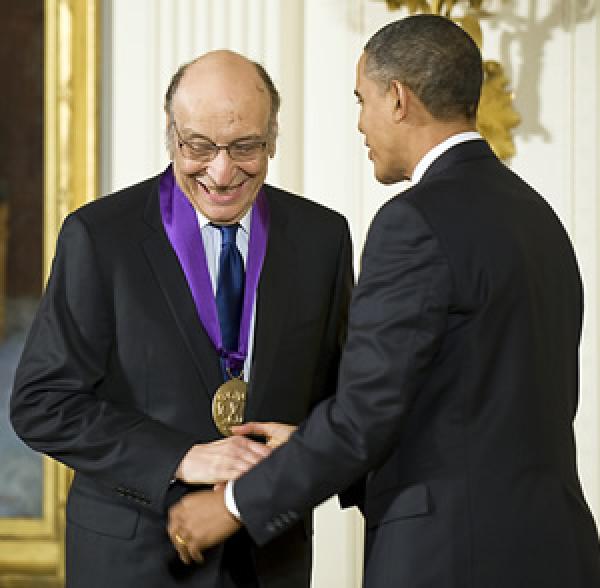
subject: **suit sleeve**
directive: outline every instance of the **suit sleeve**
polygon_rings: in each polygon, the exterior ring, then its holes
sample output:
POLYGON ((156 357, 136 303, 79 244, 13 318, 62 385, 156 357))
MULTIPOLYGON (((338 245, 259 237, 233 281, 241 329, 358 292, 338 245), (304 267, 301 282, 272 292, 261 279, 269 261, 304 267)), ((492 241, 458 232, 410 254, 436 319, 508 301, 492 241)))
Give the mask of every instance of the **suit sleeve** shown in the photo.
POLYGON ((343 353, 336 396, 320 403, 289 441, 234 484, 234 497, 244 522, 255 541, 262 545, 284 531, 304 513, 380 464, 395 447, 413 399, 417 395, 445 331, 451 288, 450 269, 438 241, 421 215, 405 198, 398 197, 386 204, 374 218, 363 253, 361 274, 351 302, 347 343, 343 353))
POLYGON ((134 409, 102 398, 97 392, 108 376, 108 367, 116 341, 110 293, 103 278, 93 242, 85 225, 75 214, 65 221, 58 240, 56 254, 47 287, 29 334, 16 374, 10 408, 12 424, 17 434, 31 447, 104 484, 119 494, 132 499, 139 505, 162 513, 169 481, 184 454, 194 444, 194 439, 161 423, 134 409))

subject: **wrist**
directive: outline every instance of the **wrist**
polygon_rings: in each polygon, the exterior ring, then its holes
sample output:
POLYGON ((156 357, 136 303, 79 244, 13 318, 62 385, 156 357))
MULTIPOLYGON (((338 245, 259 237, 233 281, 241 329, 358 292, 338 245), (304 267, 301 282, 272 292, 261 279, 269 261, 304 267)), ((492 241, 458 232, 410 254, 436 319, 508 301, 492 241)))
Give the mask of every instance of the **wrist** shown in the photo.
POLYGON ((226 491, 221 489, 221 498, 224 510, 226 514, 228 522, 225 526, 226 532, 226 536, 228 536, 241 528, 243 524, 239 518, 230 510, 227 504, 226 495, 226 491))
POLYGON ((184 482, 186 481, 186 475, 189 469, 189 461, 191 458, 192 451, 195 446, 193 446, 188 449, 179 463, 174 473, 174 479, 184 482))

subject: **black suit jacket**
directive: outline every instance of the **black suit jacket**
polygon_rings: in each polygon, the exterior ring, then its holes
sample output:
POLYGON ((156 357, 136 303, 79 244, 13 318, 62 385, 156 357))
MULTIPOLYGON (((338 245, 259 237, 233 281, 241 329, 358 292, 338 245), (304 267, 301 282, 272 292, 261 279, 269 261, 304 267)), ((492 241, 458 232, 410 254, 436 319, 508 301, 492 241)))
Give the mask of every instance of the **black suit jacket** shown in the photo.
POLYGON ((576 469, 573 424, 578 395, 578 350, 582 312, 582 291, 577 265, 568 236, 552 210, 537 193, 497 160, 484 141, 471 141, 452 148, 436 160, 419 183, 383 206, 372 223, 363 253, 361 274, 351 302, 348 333, 336 398, 323 401, 291 441, 235 483, 236 502, 252 536, 260 543, 269 542, 301 514, 369 470, 364 501, 366 521, 365 585, 369 587, 520 588, 589 588, 600 586, 600 553, 596 528, 581 491, 576 469))
MULTIPOLYGON (((170 479, 183 456, 192 445, 221 438, 211 419, 211 398, 222 379, 218 358, 200 322, 184 274, 163 230, 159 208, 158 179, 154 178, 81 208, 66 219, 62 228, 48 285, 29 335, 16 376, 11 405, 12 426, 25 442, 76 470, 67 505, 67 584, 73 587, 121 587, 218 586, 223 548, 213 550, 202 567, 180 565, 165 531, 167 506, 187 491, 180 483, 170 487, 170 479)), ((334 392, 352 282, 351 245, 346 219, 326 208, 270 186, 265 186, 271 218, 267 250, 259 285, 247 419, 299 423, 317 402, 334 392)), ((262 587, 308 587, 311 562, 311 522, 309 517, 271 547, 252 550, 262 587)))

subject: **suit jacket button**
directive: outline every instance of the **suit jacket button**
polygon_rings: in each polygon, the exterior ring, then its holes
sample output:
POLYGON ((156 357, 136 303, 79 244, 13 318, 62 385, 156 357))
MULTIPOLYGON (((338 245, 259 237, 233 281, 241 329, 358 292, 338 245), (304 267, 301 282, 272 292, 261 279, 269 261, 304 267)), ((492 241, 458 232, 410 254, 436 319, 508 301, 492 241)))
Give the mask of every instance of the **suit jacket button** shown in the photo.
POLYGON ((274 522, 277 529, 278 530, 280 530, 284 528, 285 526, 284 519, 283 521, 282 515, 281 515, 277 517, 274 522))

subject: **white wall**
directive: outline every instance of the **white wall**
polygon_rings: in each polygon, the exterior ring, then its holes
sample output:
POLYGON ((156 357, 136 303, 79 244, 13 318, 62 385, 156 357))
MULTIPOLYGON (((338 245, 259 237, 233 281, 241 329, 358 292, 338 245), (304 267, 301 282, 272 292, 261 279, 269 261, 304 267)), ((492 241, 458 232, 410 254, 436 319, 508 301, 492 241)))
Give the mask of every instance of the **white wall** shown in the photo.
POLYGON ((303 25, 302 3, 270 0, 113 0, 105 2, 105 25, 104 38, 108 40, 106 54, 110 63, 104 67, 107 108, 104 124, 105 154, 103 178, 103 190, 118 189, 160 171, 168 162, 165 148, 163 98, 170 78, 179 65, 211 49, 227 48, 238 51, 264 64, 278 87, 286 89, 280 116, 281 131, 277 149, 286 153, 286 158, 278 157, 272 162, 269 177, 293 190, 302 191, 302 136, 303 55, 302 46, 303 25))
POLYGON ((585 294, 585 310, 583 340, 581 351, 581 390, 579 412, 576 423, 579 467, 583 486, 596 520, 600 522, 600 399, 598 372, 599 356, 598 272, 600 239, 598 233, 600 185, 599 179, 600 125, 600 1, 555 0, 495 2, 499 12, 485 36, 484 53, 503 62, 510 76, 515 94, 515 105, 524 120, 514 133, 517 153, 510 165, 549 200, 564 223, 573 240, 582 271, 585 294))
MULTIPOLYGON (((283 96, 278 153, 270 168, 269 181, 303 193, 347 215, 355 238, 356 262, 373 212, 398 188, 377 185, 356 127, 357 111, 353 95, 355 62, 366 39, 381 26, 403 13, 388 13, 383 2, 356 0, 107 0, 104 37, 106 43, 104 54, 103 191, 112 191, 160 171, 167 163, 163 138, 162 98, 170 76, 180 63, 213 48, 229 47, 265 64, 283 96)), ((494 15, 484 22, 484 58, 501 60, 512 83, 516 108, 524 120, 514 133, 517 153, 509 165, 549 199, 573 238, 582 269, 587 301, 581 360, 582 369, 580 410, 576 427, 580 470, 585 491, 596 518, 600 521, 600 402, 598 364, 600 319, 597 311, 599 246, 598 228, 600 112, 600 0, 489 0, 486 4, 494 15)), ((360 576, 361 526, 357 515, 340 512, 331 501, 319 509, 316 527, 315 587, 357 587, 360 576)))

